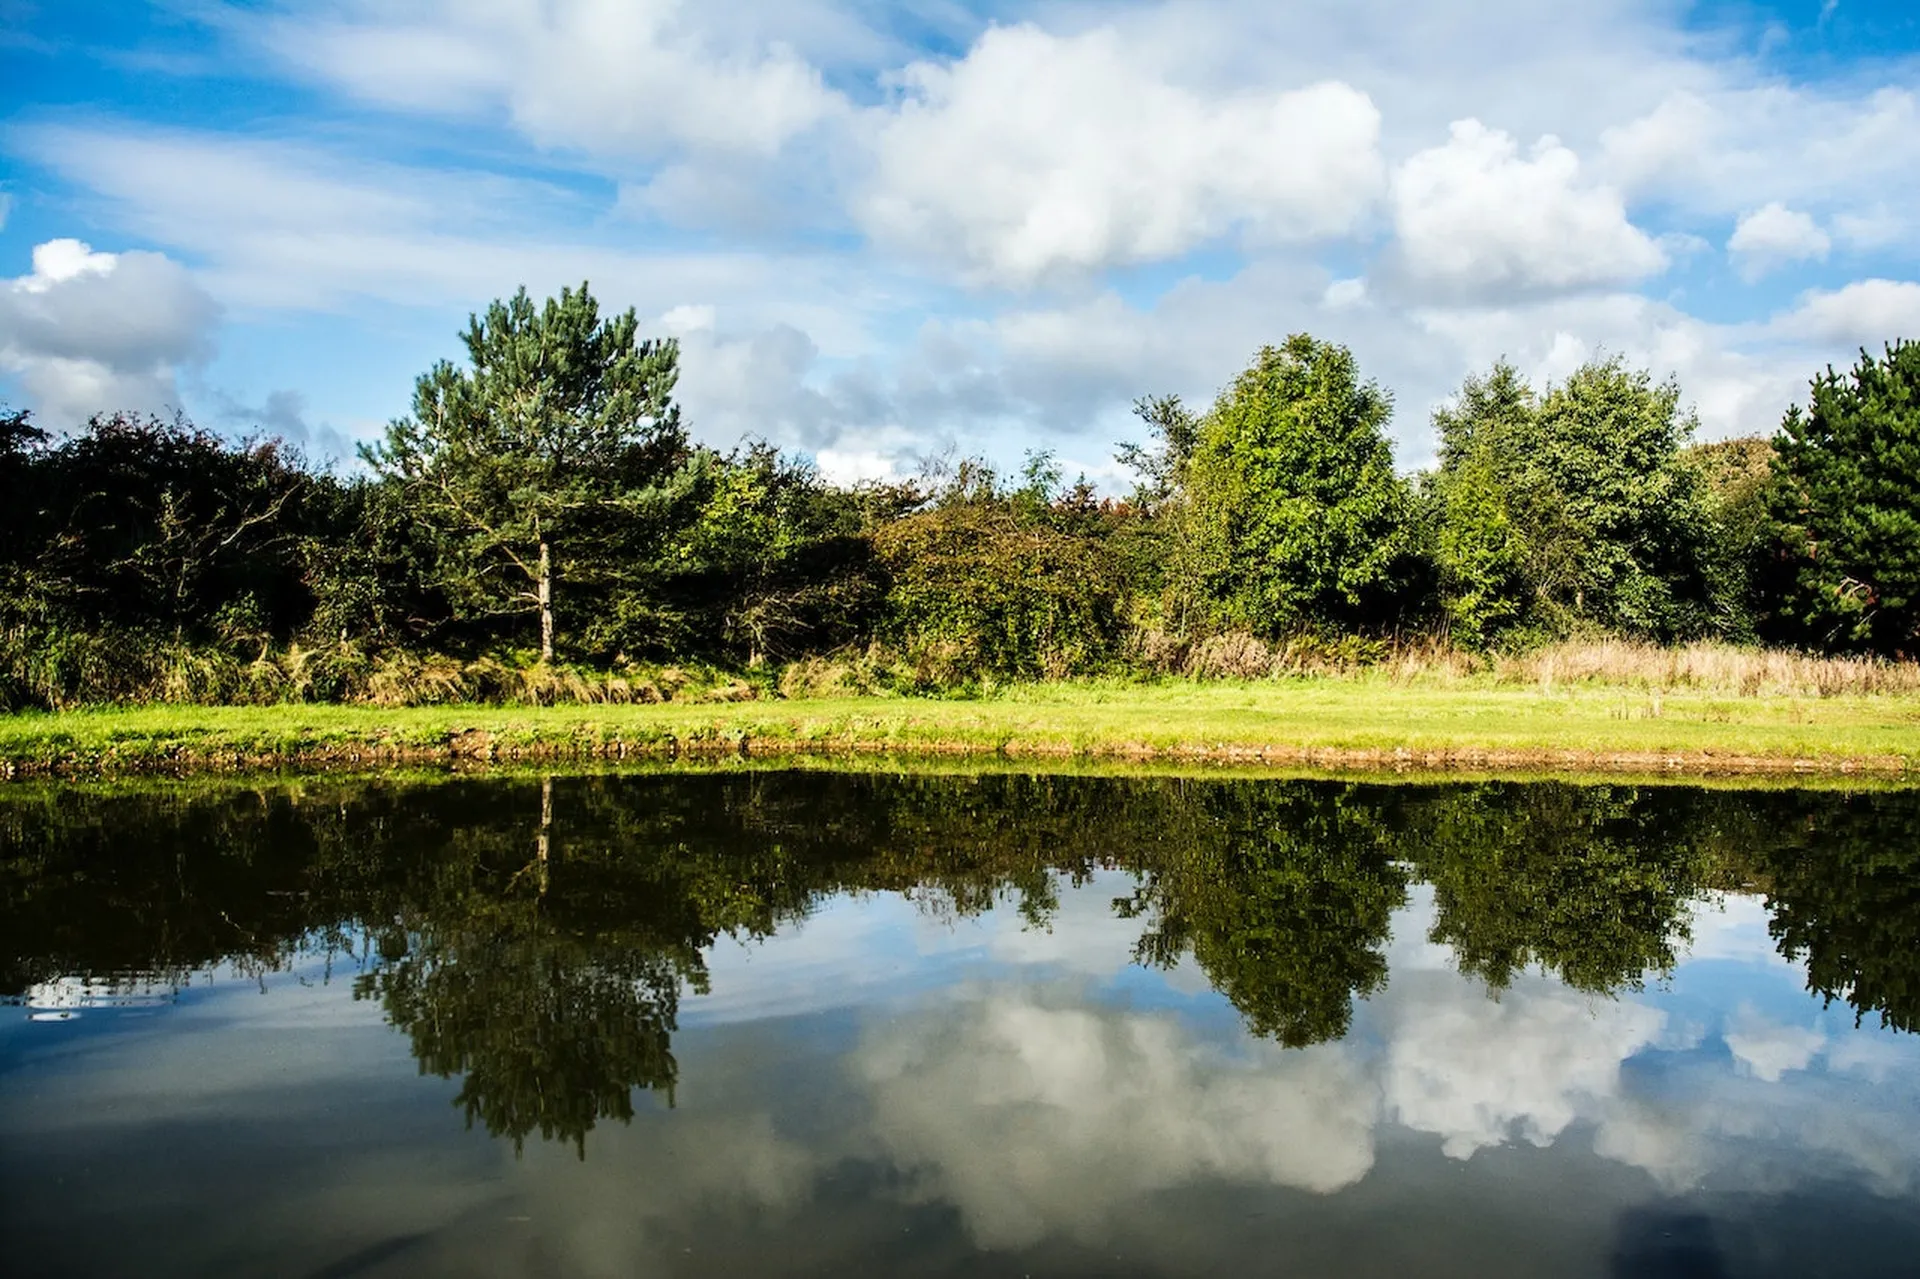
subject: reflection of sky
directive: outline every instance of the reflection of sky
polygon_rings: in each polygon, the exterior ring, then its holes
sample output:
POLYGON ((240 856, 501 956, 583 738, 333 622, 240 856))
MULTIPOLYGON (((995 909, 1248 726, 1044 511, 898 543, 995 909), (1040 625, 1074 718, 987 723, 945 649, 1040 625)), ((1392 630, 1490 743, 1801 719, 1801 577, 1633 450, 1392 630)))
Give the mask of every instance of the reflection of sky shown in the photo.
POLYGON ((517 1162, 509 1144, 462 1131, 451 1082, 422 1077, 376 1005, 349 999, 350 972, 315 959, 282 974, 203 976, 162 1007, 82 1007, 73 1022, 33 1023, 16 1007, 0 1029, 0 1220, 27 1255, 112 1273, 138 1254, 142 1273, 491 1273, 950 1268, 982 1248, 1043 1270, 1095 1272, 1115 1248, 1128 1270, 1267 1269, 1282 1255, 1304 1272, 1603 1273, 1649 1239, 1699 1238, 1756 1273, 1791 1273, 1786 1253, 1741 1252, 1739 1236, 1812 1212, 1834 1229, 1856 1215, 1860 1247, 1920 1220, 1920 1040, 1867 1026, 1805 994, 1803 973, 1774 954, 1759 901, 1733 896, 1697 908, 1690 949, 1670 979, 1612 998, 1583 995, 1535 972, 1492 999, 1431 941, 1432 892, 1417 885, 1394 922, 1388 987, 1359 1006, 1347 1040, 1296 1052, 1246 1038, 1237 1015, 1190 963, 1167 973, 1130 964, 1141 922, 1117 920, 1110 905, 1133 881, 1112 871, 1062 893, 1049 928, 1027 924, 1010 903, 975 919, 891 894, 842 896, 775 938, 713 949, 710 994, 682 1000, 677 1108, 639 1097, 632 1128, 604 1125, 588 1136, 588 1160, 536 1141, 517 1162))

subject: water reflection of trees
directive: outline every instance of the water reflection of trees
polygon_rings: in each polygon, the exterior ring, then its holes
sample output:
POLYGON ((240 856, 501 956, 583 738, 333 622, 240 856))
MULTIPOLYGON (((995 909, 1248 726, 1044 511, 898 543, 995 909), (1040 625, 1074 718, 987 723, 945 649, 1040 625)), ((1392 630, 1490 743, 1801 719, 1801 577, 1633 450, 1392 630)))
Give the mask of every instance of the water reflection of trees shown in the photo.
POLYGON ((1830 1003, 1842 999, 1855 1010, 1857 1020, 1874 1013, 1882 1025, 1906 1031, 1920 1030, 1920 805, 1911 794, 1832 797, 1803 795, 1780 805, 1775 826, 1756 861, 1765 878, 1771 910, 1770 930, 1782 954, 1807 966, 1809 989, 1830 1003))
POLYGON ((1407 857, 1434 889, 1436 916, 1430 939, 1451 947, 1461 971, 1478 976, 1497 992, 1519 973, 1538 966, 1583 991, 1602 993, 1639 985, 1648 973, 1668 973, 1686 936, 1687 905, 1705 889, 1714 864, 1704 853, 1696 820, 1712 807, 1697 792, 1609 786, 1495 784, 1424 791, 1413 804, 1405 836, 1407 857))
POLYGON ((1244 1015, 1251 1030, 1294 1047, 1343 1036, 1351 1023, 1352 1000, 1378 991, 1387 981, 1386 945, 1392 912, 1405 900, 1406 876, 1394 863, 1379 807, 1354 788, 1300 783, 1201 788, 1160 829, 1177 836, 1141 853, 1132 864, 1144 877, 1133 896, 1115 903, 1121 914, 1149 921, 1135 953, 1142 961, 1169 968, 1190 953, 1213 983, 1244 1015))
POLYGON ((355 994, 378 1002, 426 1071, 458 1080, 465 1115, 517 1143, 534 1133, 581 1148, 597 1122, 631 1117, 636 1089, 671 1099, 678 1072, 671 1045, 681 995, 707 989, 704 955, 717 937, 762 938, 803 917, 827 895, 850 890, 906 892, 932 912, 969 916, 1004 901, 1031 927, 1049 927, 1061 885, 1113 867, 1138 877, 1115 910, 1140 922, 1139 960, 1165 966, 1191 957, 1258 1033, 1298 1046, 1345 1034, 1354 1004, 1386 983, 1389 922, 1415 880, 1432 884, 1435 939, 1494 991, 1537 967, 1583 990, 1608 993, 1671 969, 1693 899, 1718 886, 1765 891, 1781 951, 1806 963, 1811 989, 1906 1030, 1920 1027, 1920 796, 1555 785, 1377 786, 1307 782, 804 774, 718 774, 353 785, 322 781, 254 789, 214 785, 126 791, 21 787, 0 795, 0 983, 13 994, 58 975, 186 974, 222 962, 261 972, 316 954, 356 966, 355 994))

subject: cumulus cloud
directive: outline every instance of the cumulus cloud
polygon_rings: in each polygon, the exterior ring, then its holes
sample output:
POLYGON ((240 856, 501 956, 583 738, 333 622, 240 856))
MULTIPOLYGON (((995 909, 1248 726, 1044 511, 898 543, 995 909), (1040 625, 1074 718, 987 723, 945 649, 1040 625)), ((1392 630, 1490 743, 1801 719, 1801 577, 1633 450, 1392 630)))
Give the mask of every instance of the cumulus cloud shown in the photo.
POLYGON ((1741 216, 1727 245, 1728 252, 1744 279, 1753 281, 1782 266, 1810 260, 1825 260, 1831 248, 1831 238, 1809 214, 1788 208, 1778 200, 1741 216))
POLYGON ((268 20, 256 33, 281 59, 368 103, 439 114, 501 108, 520 131, 539 145, 647 158, 678 147, 766 155, 845 106, 812 65, 788 48, 740 39, 699 6, 672 0, 509 0, 481 5, 458 0, 334 4, 330 10, 268 20))
POLYGON ((873 144, 874 179, 857 210, 863 226, 882 241, 958 262, 978 281, 1026 285, 1059 270, 1081 270, 1174 257, 1237 228, 1262 240, 1294 241, 1341 235, 1353 230, 1380 190, 1379 113, 1364 93, 1339 82, 1288 89, 1209 94, 1176 83, 1110 27, 1065 37, 1022 25, 992 28, 955 63, 915 62, 898 75, 906 97, 878 128, 873 144))
POLYGON ((1618 191, 1582 180, 1578 156, 1552 136, 1541 138, 1524 157, 1513 137, 1468 118, 1452 125, 1448 143, 1411 156, 1395 174, 1393 200, 1400 266, 1415 285, 1452 297, 1497 297, 1573 290, 1632 282, 1664 270, 1668 259, 1659 244, 1630 222, 1618 191))
POLYGON ((1209 1051, 1170 1017, 1046 1005, 1028 992, 1001 992, 929 1017, 890 1021, 872 1031, 862 1045, 856 1067, 872 1090, 877 1142, 896 1166, 912 1172, 914 1195, 957 1205, 980 1244, 1001 1248, 1023 1247, 1055 1232, 1093 1239, 1138 1197, 1206 1176, 1329 1193, 1358 1181, 1372 1167, 1377 1096, 1337 1046, 1290 1052, 1266 1045, 1243 1056, 1209 1051))
POLYGON ((1703 438, 1772 432, 1787 406, 1804 390, 1809 373, 1833 355, 1833 347, 1769 326, 1714 324, 1690 315, 1671 304, 1628 292, 1557 299, 1542 303, 1490 309, 1435 308, 1420 313, 1420 323, 1433 335, 1447 337, 1470 368, 1485 370, 1496 358, 1507 357, 1539 384, 1563 379, 1586 360, 1615 354, 1659 377, 1676 376, 1686 404, 1697 410, 1703 438))
POLYGON ((1260 346, 1301 328, 1346 343, 1396 396, 1402 464, 1428 461, 1427 410, 1501 353, 1549 377, 1600 351, 1677 373, 1710 434, 1769 429, 1813 369, 1904 328, 1903 262, 1873 261, 1855 286, 1836 278, 1785 317, 1708 321, 1687 314, 1693 272, 1660 298, 1644 293, 1687 238, 1751 216, 1730 259, 1753 272, 1793 247, 1759 215, 1776 205, 1847 253, 1907 254, 1920 193, 1920 133, 1913 89, 1875 76, 1801 82, 1744 59, 1717 57, 1640 0, 1599 0, 1568 13, 1510 0, 1417 15, 1388 0, 1262 10, 1234 0, 1042 10, 1036 22, 1004 26, 953 8, 908 20, 822 0, 748 0, 719 9, 684 2, 327 0, 219 13, 225 29, 360 104, 478 126, 438 134, 465 164, 402 163, 350 143, 360 125, 274 138, 189 133, 41 115, 9 132, 12 154, 87 192, 118 228, 195 261, 200 285, 232 307, 353 313, 368 301, 453 317, 524 282, 537 293, 588 277, 603 301, 657 315, 692 298, 725 318, 688 347, 686 390, 706 439, 730 445, 737 429, 811 449, 843 474, 884 474, 956 437, 1008 461, 1035 444, 1102 461, 1137 395, 1171 389, 1204 400, 1260 346), (1024 290, 1015 303, 954 294, 955 282, 1024 290), (701 228, 698 242, 657 238, 660 218, 701 228), (740 364, 757 346, 772 368, 743 382, 740 364))
POLYGON ((810 451, 838 442, 849 432, 890 426, 893 408, 888 388, 856 369, 820 373, 820 349, 804 331, 783 323, 739 336, 717 336, 708 328, 689 329, 681 336, 683 372, 675 392, 701 434, 716 441, 749 437, 810 451))
POLYGON ((43 422, 54 427, 75 426, 98 411, 163 411, 180 405, 177 376, 181 368, 207 359, 218 308, 183 265, 151 252, 105 253, 75 239, 57 239, 40 244, 32 252, 32 270, 0 289, 0 366, 17 377, 43 422))
POLYGON ((1920 338, 1920 282, 1870 279, 1851 283, 1835 290, 1812 290, 1802 295, 1796 308, 1774 319, 1773 328, 1787 334, 1837 344, 1877 346, 1898 338, 1920 338))
POLYGON ((303 450, 319 462, 338 462, 354 457, 354 445, 342 431, 332 425, 310 421, 306 396, 298 390, 282 388, 269 391, 259 403, 250 403, 218 390, 213 393, 221 420, 241 436, 265 435, 285 441, 303 450))

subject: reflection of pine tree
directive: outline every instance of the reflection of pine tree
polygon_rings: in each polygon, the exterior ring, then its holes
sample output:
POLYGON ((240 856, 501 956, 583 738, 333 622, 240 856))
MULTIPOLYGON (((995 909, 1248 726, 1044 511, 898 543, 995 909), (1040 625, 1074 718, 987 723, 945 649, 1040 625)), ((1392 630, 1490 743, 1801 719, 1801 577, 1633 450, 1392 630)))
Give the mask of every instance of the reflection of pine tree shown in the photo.
POLYGON ((670 1104, 678 1070, 670 1049, 682 975, 674 963, 657 955, 626 953, 569 935, 534 911, 482 910, 466 918, 435 922, 416 936, 407 956, 360 979, 355 994, 381 1000, 390 1023, 408 1034, 422 1071, 463 1080, 454 1102, 495 1135, 510 1137, 518 1150, 529 1133, 571 1142, 584 1158, 585 1135, 601 1119, 631 1120, 633 1088, 665 1091, 670 1104))
POLYGON ((1115 903, 1122 914, 1153 920, 1135 950, 1139 961, 1170 968, 1189 950, 1217 988, 1242 1012, 1251 1030, 1294 1048, 1344 1036, 1351 1023, 1353 997, 1368 997, 1386 984, 1385 947, 1392 913, 1405 899, 1405 875, 1389 860, 1381 812, 1361 792, 1306 783, 1265 783, 1194 790, 1190 814, 1167 832, 1179 835, 1149 861, 1145 880, 1133 898, 1115 903))
POLYGON ((512 1138, 518 1151, 530 1132, 573 1143, 583 1159, 585 1136, 600 1119, 631 1120, 633 1088, 665 1091, 670 1105, 678 1070, 670 1049, 682 979, 705 988, 696 939, 673 939, 664 947, 645 932, 646 913, 614 910, 614 920, 594 919, 610 902, 592 883, 590 852, 583 894, 571 891, 563 843, 555 836, 553 781, 544 779, 532 858, 510 873, 496 856, 500 835, 510 839, 512 827, 486 829, 458 842, 468 855, 443 862, 436 877, 444 891, 423 902, 401 936, 382 940, 382 965, 355 982, 355 996, 380 999, 391 1024, 409 1034, 421 1071, 463 1080, 455 1102, 493 1134, 512 1138))

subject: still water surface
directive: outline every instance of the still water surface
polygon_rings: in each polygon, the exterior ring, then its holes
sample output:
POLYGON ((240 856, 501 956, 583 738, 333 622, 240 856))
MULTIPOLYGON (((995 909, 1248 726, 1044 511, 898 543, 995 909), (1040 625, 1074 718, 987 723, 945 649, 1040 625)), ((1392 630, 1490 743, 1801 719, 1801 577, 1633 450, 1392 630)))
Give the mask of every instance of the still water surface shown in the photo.
POLYGON ((1159 778, 939 777, 790 772, 0 791, 0 1160, 0 1271, 37 1275, 1197 1274, 1778 1276, 1912 1274, 1920 1263, 1920 898, 1920 793, 1752 792, 1546 784, 1416 786, 1159 778))

